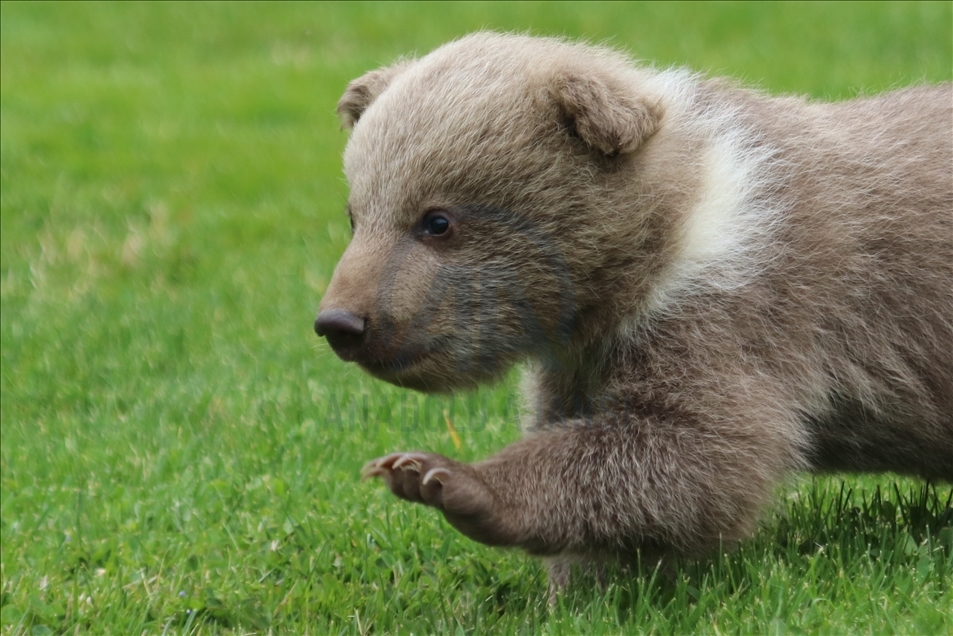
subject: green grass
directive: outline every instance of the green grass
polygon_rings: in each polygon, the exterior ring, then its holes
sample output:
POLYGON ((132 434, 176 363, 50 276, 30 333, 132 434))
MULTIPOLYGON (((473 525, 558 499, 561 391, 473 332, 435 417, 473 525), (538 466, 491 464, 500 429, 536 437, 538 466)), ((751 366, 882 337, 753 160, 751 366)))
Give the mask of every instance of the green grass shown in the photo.
POLYGON ((338 361, 310 330, 315 309, 348 236, 339 156, 345 140, 333 112, 346 81, 401 54, 426 51, 450 38, 484 27, 608 40, 641 58, 739 77, 766 89, 833 98, 953 77, 953 4, 794 5, 728 4, 270 4, 3 4, 0 8, 0 242, 2 471, 0 513, 0 616, 3 633, 485 633, 952 633, 953 519, 950 487, 883 477, 804 479, 783 489, 761 532, 737 552, 680 566, 673 575, 645 571, 613 574, 605 591, 579 584, 551 610, 540 565, 518 553, 489 549, 461 537, 430 510, 402 504, 357 475, 364 460, 394 449, 423 448, 466 460, 480 458, 516 438, 514 381, 448 402, 399 392, 338 361), (442 420, 449 413, 463 441, 457 449, 442 420))

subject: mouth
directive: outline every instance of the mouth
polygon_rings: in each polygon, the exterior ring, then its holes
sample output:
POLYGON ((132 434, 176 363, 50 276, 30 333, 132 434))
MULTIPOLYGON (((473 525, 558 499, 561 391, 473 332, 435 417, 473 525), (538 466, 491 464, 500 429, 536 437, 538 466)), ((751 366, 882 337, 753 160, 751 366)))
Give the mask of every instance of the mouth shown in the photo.
POLYGON ((431 364, 443 354, 448 354, 451 336, 436 337, 422 346, 411 346, 398 347, 395 354, 385 357, 379 356, 362 358, 355 360, 361 369, 379 379, 398 386, 420 391, 429 392, 445 390, 441 388, 450 379, 446 374, 439 371, 441 364, 431 364))
POLYGON ((355 360, 362 368, 375 375, 381 374, 395 376, 405 373, 437 355, 449 351, 451 342, 451 336, 439 336, 429 340, 426 344, 418 345, 405 344, 397 347, 395 352, 388 356, 370 356, 355 360))
POLYGON ((430 357, 430 353, 423 353, 414 357, 402 356, 399 360, 379 361, 364 361, 357 363, 363 370, 378 379, 400 387, 425 392, 432 392, 436 389, 432 379, 428 379, 429 374, 420 372, 419 367, 422 362, 430 357))
POLYGON ((411 354, 402 352, 389 359, 380 359, 358 360, 357 363, 362 369, 376 376, 393 376, 402 374, 430 357, 433 353, 429 351, 422 351, 411 354))

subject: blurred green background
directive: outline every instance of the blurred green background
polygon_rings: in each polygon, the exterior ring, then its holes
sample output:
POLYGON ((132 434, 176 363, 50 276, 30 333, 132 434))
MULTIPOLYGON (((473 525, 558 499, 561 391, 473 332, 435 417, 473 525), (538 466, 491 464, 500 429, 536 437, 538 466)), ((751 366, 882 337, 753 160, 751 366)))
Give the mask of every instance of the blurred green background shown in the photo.
POLYGON ((735 77, 766 90, 835 99, 953 77, 953 3, 409 3, 306 4, 0 4, 0 433, 0 575, 0 623, 5 633, 296 633, 420 631, 812 631, 949 631, 951 551, 930 541, 949 527, 948 485, 930 490, 931 505, 918 484, 891 478, 807 481, 784 492, 788 514, 777 514, 742 553, 686 569, 673 583, 647 580, 579 593, 551 611, 545 606, 545 578, 536 562, 461 539, 431 511, 400 505, 356 476, 363 461, 395 448, 424 448, 470 461, 517 438, 514 379, 471 396, 429 401, 372 380, 339 360, 312 334, 313 313, 349 237, 339 156, 346 140, 333 109, 347 81, 400 55, 421 54, 452 38, 483 28, 590 39, 625 49, 636 59, 735 77), (822 507, 835 500, 860 517, 822 507), (445 417, 457 426, 459 447, 446 428, 445 417))

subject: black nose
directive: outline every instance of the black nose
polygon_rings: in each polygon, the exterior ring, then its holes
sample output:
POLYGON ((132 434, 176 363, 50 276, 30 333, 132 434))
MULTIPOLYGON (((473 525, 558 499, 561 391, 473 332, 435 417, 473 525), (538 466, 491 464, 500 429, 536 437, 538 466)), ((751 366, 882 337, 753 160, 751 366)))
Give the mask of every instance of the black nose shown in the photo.
POLYGON ((329 309, 321 312, 316 319, 314 325, 315 332, 320 336, 330 337, 343 336, 359 336, 363 334, 364 330, 364 319, 357 316, 348 311, 339 309, 329 309))
POLYGON ((360 346, 365 327, 365 320, 346 310, 340 309, 329 309, 320 312, 315 321, 314 328, 317 335, 325 337, 330 345, 339 356, 345 359, 352 359, 354 351, 360 346))

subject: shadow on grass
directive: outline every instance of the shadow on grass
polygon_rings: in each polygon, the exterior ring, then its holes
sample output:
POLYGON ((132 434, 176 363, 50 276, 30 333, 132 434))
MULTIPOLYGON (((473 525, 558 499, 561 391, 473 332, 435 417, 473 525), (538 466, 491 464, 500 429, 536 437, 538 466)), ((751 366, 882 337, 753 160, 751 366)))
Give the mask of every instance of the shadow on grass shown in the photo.
MULTIPOLYGON (((881 593, 902 597, 911 586, 921 589, 931 584, 938 596, 948 594, 953 567, 953 488, 928 483, 903 489, 896 485, 887 490, 856 491, 844 481, 839 489, 813 483, 791 498, 786 509, 755 537, 709 561, 682 561, 669 564, 641 563, 633 568, 608 567, 603 589, 594 578, 577 572, 570 588, 549 614, 559 628, 571 631, 587 622, 600 623, 611 615, 610 622, 620 625, 667 625, 678 633, 706 626, 718 609, 730 601, 764 608, 758 627, 773 633, 798 632, 824 627, 824 610, 817 610, 818 604, 856 606, 865 585, 857 581, 878 581, 881 593)), ((943 609, 938 607, 934 616, 917 619, 918 628, 929 634, 943 630, 943 609)))

